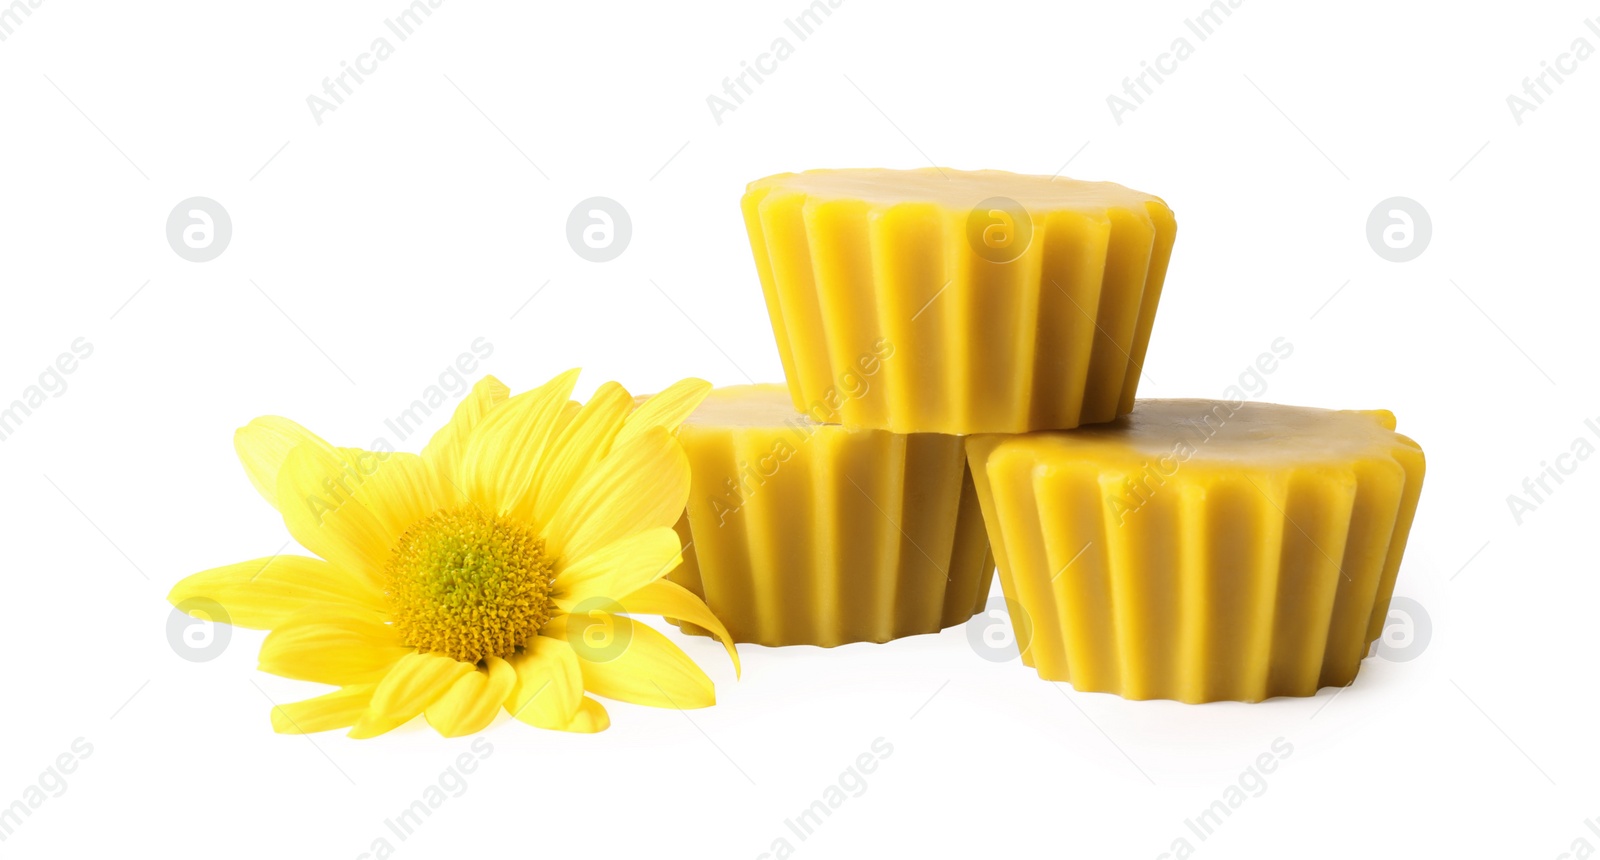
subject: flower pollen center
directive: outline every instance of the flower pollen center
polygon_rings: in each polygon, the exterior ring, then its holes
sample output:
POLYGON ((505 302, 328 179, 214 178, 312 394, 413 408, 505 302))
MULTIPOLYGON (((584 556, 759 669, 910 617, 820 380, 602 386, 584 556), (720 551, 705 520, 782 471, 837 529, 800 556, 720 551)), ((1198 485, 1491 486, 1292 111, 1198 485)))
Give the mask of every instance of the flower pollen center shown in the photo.
POLYGON ((545 554, 544 541, 516 521, 484 513, 471 506, 437 511, 408 528, 397 541, 382 575, 396 630, 405 644, 473 664, 491 656, 509 657, 550 619, 552 562, 545 554))

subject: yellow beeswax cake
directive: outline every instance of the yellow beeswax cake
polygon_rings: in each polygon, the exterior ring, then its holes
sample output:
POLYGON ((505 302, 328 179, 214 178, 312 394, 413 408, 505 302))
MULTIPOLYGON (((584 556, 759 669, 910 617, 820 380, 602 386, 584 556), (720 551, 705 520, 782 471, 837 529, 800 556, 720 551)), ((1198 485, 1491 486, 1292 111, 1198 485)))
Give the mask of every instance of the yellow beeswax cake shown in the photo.
MULTIPOLYGON (((835 645, 860 641, 882 642, 912 634, 931 633, 967 620, 984 606, 994 567, 961 438, 934 434, 904 435, 818 424, 795 412, 783 385, 755 385, 715 389, 678 431, 692 470, 691 496, 679 527, 686 559, 667 576, 703 598, 737 641, 767 645, 835 645)), ((679 624, 688 632, 705 632, 692 625, 679 624)))
POLYGON ((1314 695, 1320 687, 1350 685, 1369 646, 1380 634, 1421 489, 1425 460, 1418 444, 1394 431, 1395 417, 1387 411, 1343 411, 1206 400, 1141 400, 1130 415, 1113 423, 1066 432, 973 436, 967 446, 1006 599, 1030 623, 1012 626, 1032 631, 1021 655, 1044 678, 1135 699, 1164 698, 1192 702, 1314 695))
POLYGON ((904 433, 1019 432, 1109 421, 1131 410, 1175 235, 1174 216, 1161 199, 1113 184, 1007 173, 930 168, 919 170, 822 170, 772 176, 750 183, 743 199, 744 216, 794 406, 815 419, 904 433))

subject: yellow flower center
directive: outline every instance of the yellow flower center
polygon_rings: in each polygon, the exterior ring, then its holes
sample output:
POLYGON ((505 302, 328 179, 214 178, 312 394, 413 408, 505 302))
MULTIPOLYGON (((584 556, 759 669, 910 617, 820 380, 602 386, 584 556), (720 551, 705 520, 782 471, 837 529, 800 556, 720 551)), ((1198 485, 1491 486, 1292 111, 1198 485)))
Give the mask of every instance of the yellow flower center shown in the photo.
POLYGON ((406 644, 473 664, 490 656, 509 657, 548 621, 553 611, 550 596, 553 563, 545 554, 544 541, 516 521, 484 513, 473 507, 437 511, 409 528, 399 538, 383 574, 395 628, 406 644))

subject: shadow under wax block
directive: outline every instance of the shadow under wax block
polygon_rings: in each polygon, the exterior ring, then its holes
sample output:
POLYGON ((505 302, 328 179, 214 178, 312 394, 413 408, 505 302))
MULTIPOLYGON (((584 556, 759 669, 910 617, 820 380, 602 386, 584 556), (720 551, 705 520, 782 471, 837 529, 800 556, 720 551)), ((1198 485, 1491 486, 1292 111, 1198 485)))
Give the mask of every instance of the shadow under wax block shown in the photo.
POLYGON ((755 385, 716 389, 678 431, 692 469, 692 494, 678 529, 686 547, 685 560, 668 577, 703 597, 737 642, 771 645, 809 644, 829 647, 857 641, 883 642, 904 636, 934 632, 970 619, 985 603, 994 567, 961 437, 932 434, 903 435, 817 423, 796 412, 783 385, 755 385))
POLYGON ((1132 408, 1176 232, 1176 221, 1163 200, 1119 185, 1003 172, 933 168, 918 170, 819 170, 772 176, 748 184, 742 211, 795 408, 827 407, 817 419, 905 433, 961 434, 1062 429, 1111 420, 1132 408), (829 399, 860 361, 876 354, 883 370, 866 396, 829 399))
POLYGON ((1192 702, 1314 695, 1323 686, 1348 686, 1383 625, 1421 489, 1425 460, 1418 444, 1394 431, 1395 417, 1386 411, 1345 411, 1205 400, 1144 400, 1123 420, 1073 431, 971 437, 967 447, 1007 601, 1026 621, 1012 626, 1029 634, 1021 656, 1041 677, 1132 699, 1164 698, 1192 702))

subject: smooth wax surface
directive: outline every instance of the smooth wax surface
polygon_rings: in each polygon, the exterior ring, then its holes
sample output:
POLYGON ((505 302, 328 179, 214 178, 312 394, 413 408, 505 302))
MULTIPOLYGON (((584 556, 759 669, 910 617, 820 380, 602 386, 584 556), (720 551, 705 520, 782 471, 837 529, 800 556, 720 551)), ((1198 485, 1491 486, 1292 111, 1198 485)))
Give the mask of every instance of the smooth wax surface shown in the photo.
POLYGON ((1421 488, 1425 458, 1416 443, 1394 431, 1395 419, 1388 411, 1335 411, 1263 404, 1197 400, 1146 400, 1118 422, 1074 431, 971 438, 967 446, 1007 599, 1024 611, 1029 640, 1022 656, 1044 678, 1136 699, 1167 698, 1191 702, 1313 695, 1320 687, 1348 685, 1384 622, 1421 488))
POLYGON ((1036 211, 1072 211, 1096 216, 1111 208, 1139 209, 1150 203, 1160 203, 1159 198, 1109 182, 1094 182, 1014 173, 997 170, 962 171, 945 168, 923 168, 911 170, 861 169, 816 170, 776 175, 749 184, 749 191, 771 188, 804 195, 815 201, 853 200, 879 205, 928 203, 965 212, 979 202, 991 197, 1006 197, 1036 211))
POLYGON ((737 641, 773 645, 807 644, 829 646, 860 641, 880 642, 917 633, 931 633, 971 618, 985 603, 994 567, 961 438, 928 434, 912 436, 818 424, 795 412, 783 385, 756 385, 716 389, 678 431, 692 469, 691 497, 678 530, 689 551, 668 577, 702 596, 737 641))
POLYGON ((1113 184, 1007 173, 929 168, 921 170, 822 170, 768 177, 750 184, 742 202, 746 224, 795 408, 824 420, 903 433, 1019 432, 1109 421, 1132 408, 1175 236, 1176 221, 1161 199, 1113 184), (863 376, 857 365, 874 356, 883 368, 860 395, 840 396, 863 376))

